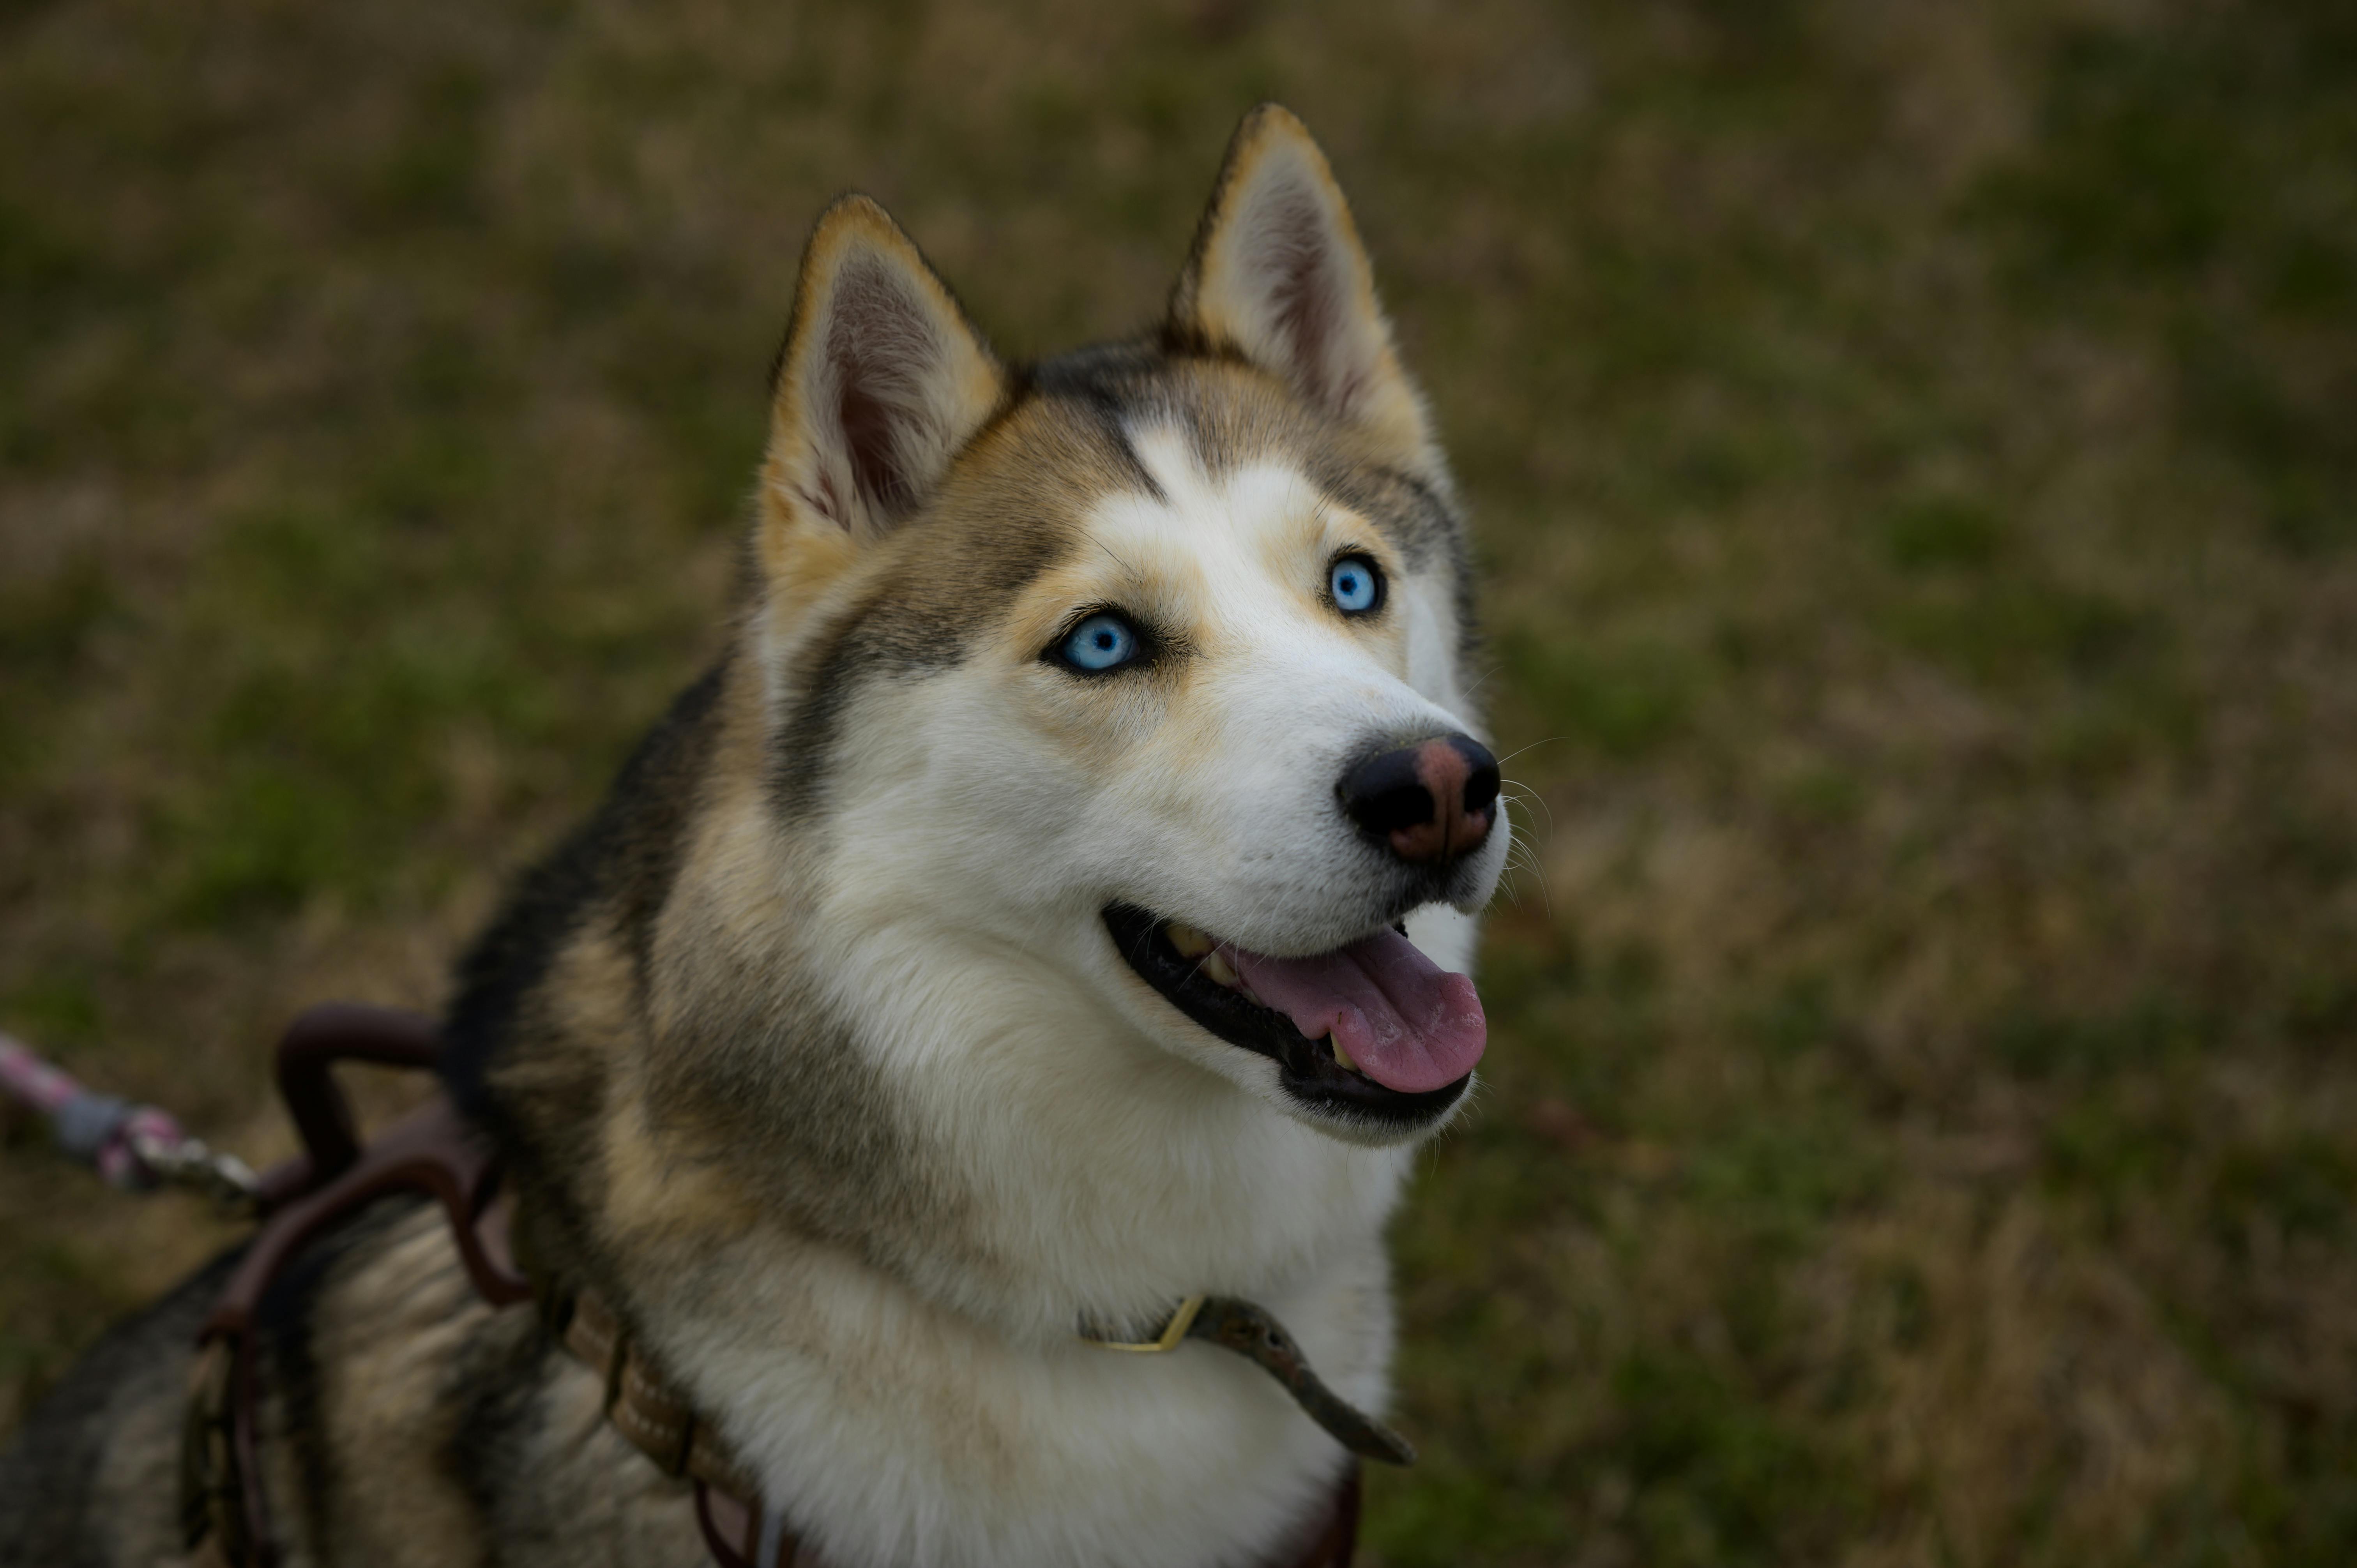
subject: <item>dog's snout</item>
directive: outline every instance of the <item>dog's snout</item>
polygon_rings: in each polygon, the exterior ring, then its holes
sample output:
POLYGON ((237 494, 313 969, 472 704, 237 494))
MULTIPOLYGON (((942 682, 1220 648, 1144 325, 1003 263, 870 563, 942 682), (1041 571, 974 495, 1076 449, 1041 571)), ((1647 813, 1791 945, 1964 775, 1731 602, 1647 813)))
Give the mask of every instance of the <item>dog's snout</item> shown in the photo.
POLYGON ((1337 789, 1345 812, 1367 834, 1404 860, 1422 864, 1444 862, 1469 854, 1484 842, 1493 822, 1501 779, 1495 757, 1478 741, 1461 733, 1429 739, 1374 755, 1356 763, 1344 775, 1337 789))

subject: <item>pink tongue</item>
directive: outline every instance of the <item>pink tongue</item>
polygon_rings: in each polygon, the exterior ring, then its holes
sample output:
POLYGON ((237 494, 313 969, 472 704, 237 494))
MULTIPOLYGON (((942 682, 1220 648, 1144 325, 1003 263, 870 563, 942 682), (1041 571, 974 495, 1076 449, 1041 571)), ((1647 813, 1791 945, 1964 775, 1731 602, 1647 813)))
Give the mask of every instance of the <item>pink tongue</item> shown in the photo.
POLYGON ((1303 959, 1276 959, 1227 947, 1231 961, 1261 1002, 1287 1015, 1305 1037, 1315 1039, 1331 1034, 1367 1077, 1397 1092, 1422 1093, 1454 1082, 1473 1069, 1486 1045, 1486 1023, 1476 989, 1468 976, 1442 971, 1403 936, 1388 931, 1327 954, 1303 959))

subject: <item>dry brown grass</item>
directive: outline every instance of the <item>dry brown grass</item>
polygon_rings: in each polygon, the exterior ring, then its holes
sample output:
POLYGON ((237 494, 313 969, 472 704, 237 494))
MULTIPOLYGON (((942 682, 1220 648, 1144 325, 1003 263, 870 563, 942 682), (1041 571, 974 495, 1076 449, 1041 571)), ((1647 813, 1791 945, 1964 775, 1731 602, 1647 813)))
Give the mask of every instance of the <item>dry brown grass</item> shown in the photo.
MULTIPOLYGON (((778 7, 13 1, 0 27, 0 1021, 258 1160, 286 1144, 264 1087, 269 1037, 305 1002, 346 996, 426 1006, 504 877, 588 804, 630 736, 710 650, 793 260, 810 216, 844 186, 886 199, 1015 353, 1128 328, 1158 302, 1229 125, 1257 97, 1289 101, 1332 150, 1479 511, 1493 638, 1489 691, 1532 834, 1484 978, 1498 1036, 1480 1117, 1438 1148, 1402 1232, 1405 1415, 1428 1461, 1373 1494, 1373 1553, 1405 1563, 2337 1563, 2357 1558, 2357 36, 2334 5, 2009 0, 2005 4, 1254 5, 778 7)), ((102 1195, 17 1128, 0 1160, 0 1425, 96 1333, 228 1236, 185 1204, 102 1195)))

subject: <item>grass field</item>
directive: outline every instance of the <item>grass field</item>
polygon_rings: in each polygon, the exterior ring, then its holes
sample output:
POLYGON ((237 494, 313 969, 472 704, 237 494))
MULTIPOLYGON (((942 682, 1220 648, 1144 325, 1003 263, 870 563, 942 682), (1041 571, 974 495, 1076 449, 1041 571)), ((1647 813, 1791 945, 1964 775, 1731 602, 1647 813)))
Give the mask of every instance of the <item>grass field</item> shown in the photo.
MULTIPOLYGON (((1014 355, 1131 328, 1157 307, 1233 120, 1267 95, 1302 112, 1333 154, 1477 512, 1490 637, 1485 690, 1534 855, 1492 920, 1483 980, 1495 1040, 1479 1112, 1432 1152, 1397 1238, 1407 1330, 1401 1414, 1427 1459, 1372 1489, 1370 1555, 1383 1564, 2284 1565, 2357 1563, 2357 10, 2338 0, 1258 4, 784 6, 362 0, 7 0, 0 5, 0 1023, 259 1161, 286 1146, 264 1085, 268 1042, 294 1008, 333 996, 428 1006, 502 880, 588 806, 634 734, 712 651, 799 243, 821 203, 845 186, 884 199, 1014 355)), ((0 1153, 0 1428, 102 1328, 229 1235, 189 1203, 109 1197, 16 1124, 0 1153)))

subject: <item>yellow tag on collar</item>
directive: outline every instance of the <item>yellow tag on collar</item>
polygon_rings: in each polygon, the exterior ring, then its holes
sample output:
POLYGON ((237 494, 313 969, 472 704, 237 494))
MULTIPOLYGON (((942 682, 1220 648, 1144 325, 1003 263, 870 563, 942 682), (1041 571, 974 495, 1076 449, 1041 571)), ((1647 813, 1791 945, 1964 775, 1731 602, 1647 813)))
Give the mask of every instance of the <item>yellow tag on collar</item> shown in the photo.
POLYGON ((1081 1337, 1084 1342, 1103 1349, 1133 1353, 1159 1353, 1173 1350, 1183 1339, 1205 1304, 1206 1296, 1199 1294, 1187 1297, 1178 1307, 1157 1336, 1152 1340, 1127 1342, 1094 1337, 1084 1332, 1081 1337))

